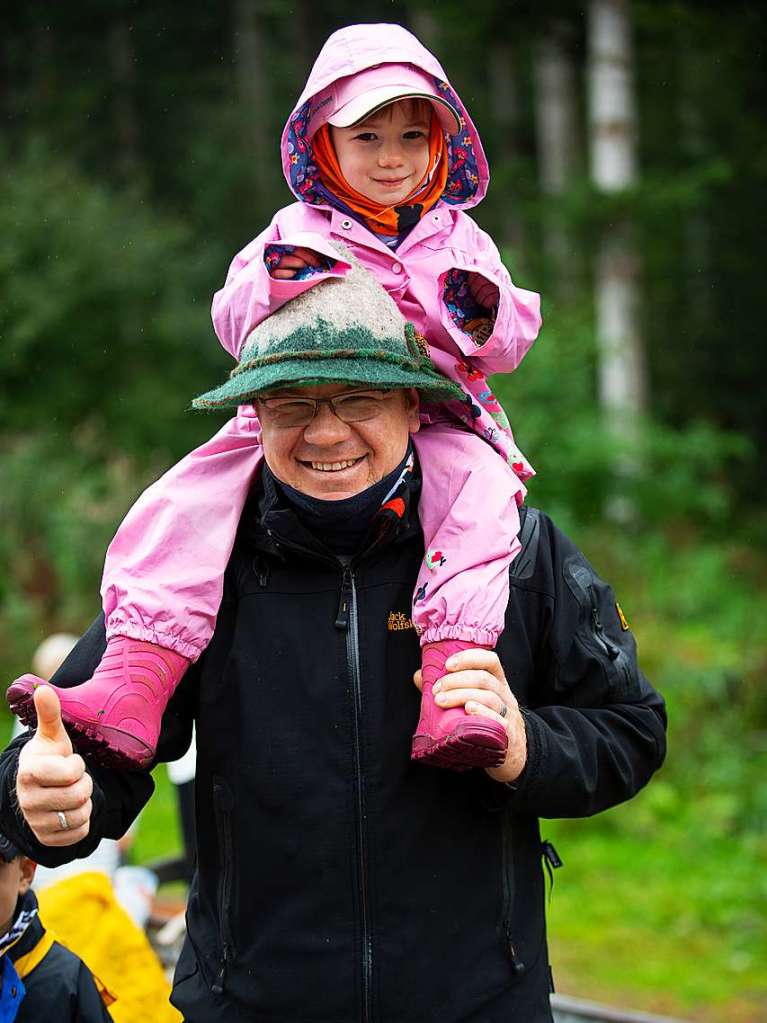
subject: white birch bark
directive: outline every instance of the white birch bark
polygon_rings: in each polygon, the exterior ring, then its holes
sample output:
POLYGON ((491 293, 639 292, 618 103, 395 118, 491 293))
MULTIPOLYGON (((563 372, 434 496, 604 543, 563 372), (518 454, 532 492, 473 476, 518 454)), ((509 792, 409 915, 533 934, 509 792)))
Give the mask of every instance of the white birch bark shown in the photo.
POLYGON ((142 170, 139 149, 139 120, 135 100, 136 78, 136 60, 131 27, 123 14, 119 14, 109 30, 109 48, 110 64, 115 87, 113 107, 116 138, 116 151, 118 168, 123 179, 127 184, 136 184, 142 170))
MULTIPOLYGON (((577 170, 578 160, 578 115, 576 99, 576 77, 574 63, 566 44, 566 34, 561 26, 553 24, 537 43, 534 54, 535 114, 539 180, 542 194, 556 198, 563 195, 577 170)), ((543 237, 546 264, 550 268, 555 293, 564 299, 573 298, 576 259, 568 233, 560 215, 555 209, 544 216, 543 237)))
MULTIPOLYGON (((638 418, 646 408, 646 375, 643 345, 639 327, 639 268, 630 222, 624 220, 609 225, 603 234, 596 266, 595 298, 598 342, 598 379, 600 400, 610 427, 630 436, 635 433, 638 418)), ((591 0, 589 7, 589 109, 591 172, 594 184, 605 193, 620 192, 634 185, 637 179, 636 128, 629 8, 626 0, 591 0)))
MULTIPOLYGON (((497 136, 497 164, 491 169, 496 181, 505 179, 498 171, 512 163, 515 155, 515 141, 518 137, 519 101, 512 48, 508 42, 498 41, 491 45, 488 63, 491 108, 497 136)), ((513 188, 508 188, 501 199, 498 222, 499 228, 497 241, 502 250, 508 249, 517 256, 516 261, 523 262, 526 242, 523 220, 517 215, 513 188)), ((512 274, 517 269, 512 265, 512 274)))
POLYGON ((269 91, 263 62, 261 28, 259 21, 259 0, 234 0, 234 49, 237 90, 241 108, 242 139, 258 200, 262 202, 266 200, 271 178, 266 153, 271 160, 275 144, 268 136, 269 91))
POLYGON ((416 7, 411 13, 409 18, 412 31, 427 48, 433 52, 438 49, 439 29, 438 17, 430 7, 416 7))

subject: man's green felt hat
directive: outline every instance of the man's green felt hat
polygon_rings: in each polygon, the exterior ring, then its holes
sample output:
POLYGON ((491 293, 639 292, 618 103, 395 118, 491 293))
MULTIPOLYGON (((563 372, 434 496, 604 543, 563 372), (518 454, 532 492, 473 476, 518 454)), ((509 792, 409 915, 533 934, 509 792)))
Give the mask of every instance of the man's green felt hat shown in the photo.
POLYGON ((255 327, 244 343, 239 362, 224 384, 192 400, 195 409, 212 409, 250 403, 260 394, 273 389, 338 382, 376 389, 416 388, 430 402, 465 398, 459 386, 433 368, 426 343, 405 320, 390 295, 346 249, 338 245, 340 257, 352 267, 344 277, 325 278, 284 305, 255 327))

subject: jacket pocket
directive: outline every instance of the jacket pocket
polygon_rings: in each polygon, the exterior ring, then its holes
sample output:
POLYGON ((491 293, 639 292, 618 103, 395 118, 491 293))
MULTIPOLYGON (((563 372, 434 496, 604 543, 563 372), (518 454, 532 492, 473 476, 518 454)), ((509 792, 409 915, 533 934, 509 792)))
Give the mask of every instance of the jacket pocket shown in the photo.
POLYGON ((578 604, 579 616, 576 639, 589 660, 596 661, 602 674, 603 686, 610 698, 614 700, 633 697, 639 690, 639 680, 636 668, 635 645, 631 634, 617 626, 618 619, 617 606, 612 589, 598 577, 584 559, 574 556, 566 560, 563 569, 564 578, 570 591, 578 604))
POLYGON ((527 967, 520 957, 518 945, 514 935, 512 922, 514 906, 515 887, 513 846, 512 835, 512 823, 510 815, 506 814, 502 826, 502 853, 501 857, 502 873, 502 889, 501 938, 515 978, 521 976, 527 967))
POLYGON ((219 938, 219 968, 211 989, 216 994, 222 994, 225 987, 227 970, 236 954, 236 949, 232 923, 234 883, 235 879, 234 866, 232 815, 234 801, 229 785, 221 778, 214 775, 213 784, 214 807, 220 870, 217 905, 219 938))

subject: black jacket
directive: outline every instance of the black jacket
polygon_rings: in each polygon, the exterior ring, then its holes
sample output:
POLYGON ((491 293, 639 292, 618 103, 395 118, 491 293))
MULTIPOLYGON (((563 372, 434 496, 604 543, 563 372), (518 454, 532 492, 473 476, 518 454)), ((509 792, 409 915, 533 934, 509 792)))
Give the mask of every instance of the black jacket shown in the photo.
MULTIPOLYGON (((112 1018, 104 1003, 91 973, 78 957, 57 941, 53 941, 48 950, 29 972, 22 971, 21 977, 25 990, 14 1023, 48 1023, 110 1023, 112 1018)), ((24 963, 27 957, 35 953, 46 935, 40 916, 36 916, 18 942, 6 952, 18 968, 24 963)), ((25 898, 32 906, 36 904, 34 893, 28 892, 25 898)))
MULTIPOLYGON (((497 649, 526 718, 529 762, 516 788, 499 785, 480 770, 459 774, 414 764, 408 756, 420 700, 411 680, 421 658, 408 612, 424 545, 412 508, 394 535, 384 536, 346 569, 309 535, 269 487, 246 513, 227 573, 224 597, 212 643, 182 682, 165 716, 160 753, 164 759, 181 755, 196 719, 198 871, 189 896, 187 941, 179 961, 172 1000, 190 1023, 540 1023, 551 1019, 538 816, 587 816, 632 797, 662 763, 665 749, 665 706, 637 668, 633 636, 622 628, 612 593, 574 546, 539 511, 526 512, 522 551, 513 564, 507 625, 497 649)), ((93 833, 78 849, 84 855, 101 835, 120 835, 151 793, 151 778, 95 770, 93 833)), ((73 853, 39 846, 10 809, 17 754, 13 746, 0 761, 0 830, 41 862, 55 864, 73 853)), ((63 685, 87 677, 104 648, 103 624, 95 624, 54 681, 63 685)))

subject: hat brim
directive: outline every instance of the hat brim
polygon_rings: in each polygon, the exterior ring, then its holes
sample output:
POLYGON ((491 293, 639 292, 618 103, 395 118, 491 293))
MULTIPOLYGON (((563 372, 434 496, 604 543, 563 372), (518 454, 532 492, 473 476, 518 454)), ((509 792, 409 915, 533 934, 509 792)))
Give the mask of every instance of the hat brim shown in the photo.
POLYGON ((357 357, 356 358, 304 359, 282 361, 245 370, 232 377, 222 385, 193 399, 192 404, 193 409, 216 409, 253 403, 254 399, 270 390, 291 385, 310 386, 327 383, 356 384, 372 389, 391 390, 402 388, 415 388, 427 401, 438 402, 452 400, 465 400, 465 395, 459 386, 439 373, 426 369, 416 370, 392 363, 357 357))
POLYGON ((431 104, 444 130, 453 136, 461 130, 460 116, 457 110, 442 97, 410 85, 388 84, 372 89, 352 99, 337 110, 328 119, 328 123, 335 127, 349 127, 357 124, 394 102, 405 99, 423 99, 431 104))

